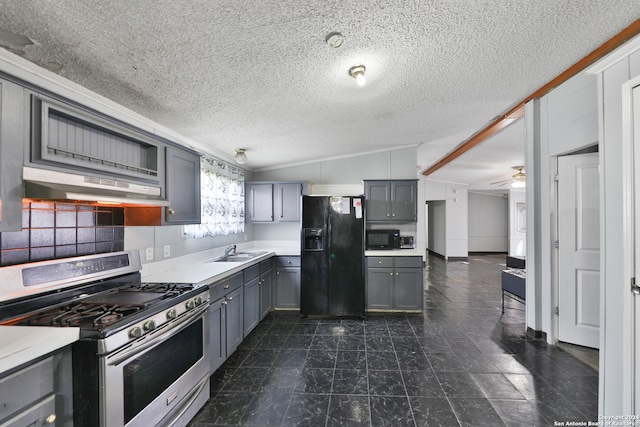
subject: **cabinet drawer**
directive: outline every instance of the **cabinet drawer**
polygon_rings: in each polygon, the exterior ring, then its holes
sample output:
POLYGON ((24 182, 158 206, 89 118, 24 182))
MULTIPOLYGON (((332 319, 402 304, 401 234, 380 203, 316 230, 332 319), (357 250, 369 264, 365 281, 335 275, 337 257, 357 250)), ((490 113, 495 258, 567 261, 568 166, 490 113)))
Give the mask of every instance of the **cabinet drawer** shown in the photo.
POLYGON ((406 257, 394 257, 395 267, 404 268, 422 268, 422 257, 412 256, 408 256, 406 257))
POLYGON ((0 400, 2 403, 0 406, 0 421, 11 415, 22 408, 31 406, 35 402, 39 400, 43 397, 54 392, 53 375, 53 357, 45 359, 0 380, 0 400))
POLYGON ((393 257, 367 257, 367 267, 370 268, 389 268, 393 267, 393 257))
POLYGON ((237 289, 243 285, 243 273, 238 273, 228 278, 215 283, 209 284, 210 292, 210 300, 215 301, 221 298, 237 289))
POLYGON ((273 259, 274 258, 270 258, 266 260, 260 262, 259 266, 260 274, 264 273, 272 269, 273 259))
POLYGON ((260 264, 255 264, 243 270, 243 279, 244 283, 246 283, 259 276, 261 269, 261 268, 260 264))
POLYGON ((300 262, 300 257, 292 256, 291 257, 287 256, 282 256, 284 257, 277 257, 276 260, 276 266, 279 267, 298 267, 301 265, 300 262))
POLYGON ((0 427, 13 427, 36 426, 42 426, 50 424, 51 419, 55 421, 56 416, 55 411, 55 395, 50 395, 50 396, 36 405, 17 415, 4 423, 0 424, 0 427))

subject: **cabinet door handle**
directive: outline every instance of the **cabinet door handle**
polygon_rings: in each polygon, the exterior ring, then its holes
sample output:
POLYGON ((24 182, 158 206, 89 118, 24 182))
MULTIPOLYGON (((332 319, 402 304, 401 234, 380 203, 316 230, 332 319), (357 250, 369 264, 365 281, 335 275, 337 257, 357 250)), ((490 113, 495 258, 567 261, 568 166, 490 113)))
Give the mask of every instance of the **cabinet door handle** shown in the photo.
POLYGON ((230 286, 228 285, 226 285, 222 288, 227 289, 229 289, 230 286))
POLYGON ((50 415, 45 419, 45 423, 48 424, 54 424, 57 418, 55 413, 54 413, 50 415))
POLYGON ((233 299, 233 297, 229 296, 230 297, 226 297, 227 302, 228 301, 232 301, 233 299))
POLYGON ((399 273, 395 273, 396 276, 399 276, 399 273))
POLYGON ((391 276, 393 276, 393 273, 388 274, 391 276))
POLYGON ((172 208, 168 208, 168 213, 171 215, 175 214, 175 210, 172 208))
POLYGON ((378 261, 379 264, 382 264, 382 261, 378 261))
POLYGON ((280 275, 280 272, 276 272, 276 275, 280 275))

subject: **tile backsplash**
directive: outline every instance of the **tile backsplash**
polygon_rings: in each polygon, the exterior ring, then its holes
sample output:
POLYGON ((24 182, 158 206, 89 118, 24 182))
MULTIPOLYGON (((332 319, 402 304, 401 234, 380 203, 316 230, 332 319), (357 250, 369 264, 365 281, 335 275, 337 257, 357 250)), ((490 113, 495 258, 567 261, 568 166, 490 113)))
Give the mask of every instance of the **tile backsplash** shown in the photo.
POLYGON ((24 202, 22 214, 22 231, 0 233, 0 266, 5 266, 45 260, 117 251, 124 250, 124 208, 115 207, 92 206, 83 204, 48 202, 24 202))

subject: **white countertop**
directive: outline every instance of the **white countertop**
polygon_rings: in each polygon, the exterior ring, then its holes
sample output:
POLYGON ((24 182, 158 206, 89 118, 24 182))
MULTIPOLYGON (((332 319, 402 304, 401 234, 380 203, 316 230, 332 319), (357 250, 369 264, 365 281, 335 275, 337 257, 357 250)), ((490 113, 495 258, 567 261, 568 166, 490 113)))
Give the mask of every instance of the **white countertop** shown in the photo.
POLYGON ((71 327, 66 328, 54 327, 22 326, 0 326, 0 374, 19 366, 27 362, 57 350, 78 340, 79 338, 79 328, 71 327))
POLYGON ((300 245, 298 241, 253 241, 253 242, 237 244, 237 252, 265 252, 263 254, 244 262, 209 262, 224 254, 224 248, 217 248, 153 263, 144 264, 141 273, 143 281, 154 282, 176 282, 208 284, 225 278, 250 266, 274 255, 281 256, 300 256, 300 245))
POLYGON ((426 248, 422 245, 416 245, 416 247, 411 249, 382 250, 365 250, 365 256, 419 256, 424 259, 426 255, 426 248))

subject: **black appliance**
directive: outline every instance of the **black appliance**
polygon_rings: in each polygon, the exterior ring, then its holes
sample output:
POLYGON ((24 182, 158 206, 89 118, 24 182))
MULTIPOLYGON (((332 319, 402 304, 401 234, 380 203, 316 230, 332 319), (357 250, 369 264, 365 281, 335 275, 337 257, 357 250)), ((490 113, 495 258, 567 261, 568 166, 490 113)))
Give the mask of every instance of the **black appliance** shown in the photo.
POLYGON ((301 287, 300 312, 302 316, 319 315, 357 317, 363 317, 365 306, 364 234, 364 196, 303 196, 302 210, 301 287))
POLYGON ((209 398, 209 291, 206 285, 183 283, 145 283, 140 280, 141 265, 138 250, 47 261, 0 268, 0 283, 6 284, 0 291, 0 325, 64 327, 79 327, 80 340, 72 345, 73 425, 112 426, 186 425, 209 398))
POLYGON ((368 229, 366 232, 366 246, 368 250, 387 250, 400 249, 401 243, 400 232, 396 229, 368 229))

